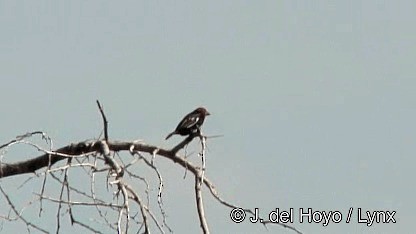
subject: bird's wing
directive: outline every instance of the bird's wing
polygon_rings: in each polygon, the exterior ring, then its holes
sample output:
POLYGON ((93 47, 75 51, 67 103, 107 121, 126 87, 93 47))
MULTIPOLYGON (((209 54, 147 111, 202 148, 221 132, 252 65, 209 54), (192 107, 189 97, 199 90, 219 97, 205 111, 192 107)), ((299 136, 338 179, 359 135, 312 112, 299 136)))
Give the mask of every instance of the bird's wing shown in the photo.
POLYGON ((200 118, 201 117, 197 114, 192 114, 187 116, 178 124, 177 129, 186 128, 191 128, 195 126, 198 122, 200 118))

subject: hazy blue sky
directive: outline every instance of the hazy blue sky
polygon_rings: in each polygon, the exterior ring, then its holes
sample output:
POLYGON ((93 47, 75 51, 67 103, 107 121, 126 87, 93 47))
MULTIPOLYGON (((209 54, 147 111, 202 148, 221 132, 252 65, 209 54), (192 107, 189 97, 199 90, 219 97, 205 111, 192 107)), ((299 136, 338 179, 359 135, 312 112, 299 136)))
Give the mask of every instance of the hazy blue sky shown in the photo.
MULTIPOLYGON (((147 143, 170 147, 181 138, 175 137, 165 143, 164 136, 172 130, 183 115, 202 104, 213 114, 205 121, 204 132, 209 135, 224 134, 222 138, 210 139, 208 143, 207 173, 225 199, 249 208, 259 207, 263 215, 275 209, 296 209, 294 226, 305 233, 415 233, 415 216, 416 112, 416 18, 415 1, 169 1, 0 1, 0 95, 1 103, 0 144, 28 131, 45 130, 55 141, 56 147, 98 136, 103 126, 94 100, 101 99, 110 122, 110 138, 123 140, 144 139, 147 143), (338 224, 299 224, 298 208, 341 212, 344 220, 338 224), (365 210, 383 210, 396 211, 396 224, 375 224, 370 227, 357 223, 357 208, 365 210), (351 222, 346 225, 345 220, 350 207, 355 208, 351 222)), ((158 158, 157 162, 165 169, 165 204, 169 224, 176 233, 200 233, 194 202, 192 177, 182 180, 183 170, 168 161, 158 158)), ((212 233, 294 233, 272 225, 268 232, 262 225, 249 223, 233 224, 229 217, 230 210, 220 205, 205 192, 206 213, 212 233)), ((2 160, 7 161, 21 160, 39 153, 27 148, 10 152, 2 160)), ((25 181, 26 176, 1 180, 2 186, 15 192, 15 199, 20 199, 21 192, 16 191, 16 180, 25 181)), ((3 223, 3 233, 26 231, 21 225, 3 223)), ((5 199, 0 197, 0 214, 3 209, 5 199)), ((54 219, 40 222, 47 227, 54 219)), ((37 183, 32 190, 41 191, 37 183)), ((148 170, 144 176, 155 176, 148 170)))

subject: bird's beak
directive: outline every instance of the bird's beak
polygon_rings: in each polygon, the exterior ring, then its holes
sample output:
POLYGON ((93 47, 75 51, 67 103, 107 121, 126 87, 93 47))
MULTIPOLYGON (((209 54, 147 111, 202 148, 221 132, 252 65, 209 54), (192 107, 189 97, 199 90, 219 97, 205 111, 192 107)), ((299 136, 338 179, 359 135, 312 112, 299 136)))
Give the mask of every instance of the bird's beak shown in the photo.
POLYGON ((211 115, 207 110, 206 113, 207 117, 209 115, 211 115))

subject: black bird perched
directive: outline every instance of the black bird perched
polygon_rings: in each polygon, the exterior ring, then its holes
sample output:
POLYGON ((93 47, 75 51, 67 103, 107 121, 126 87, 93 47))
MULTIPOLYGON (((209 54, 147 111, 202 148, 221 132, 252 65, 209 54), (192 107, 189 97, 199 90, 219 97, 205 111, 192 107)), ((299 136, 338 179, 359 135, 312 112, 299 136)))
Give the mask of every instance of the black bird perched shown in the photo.
POLYGON ((169 139, 172 135, 177 134, 184 136, 192 134, 200 130, 200 128, 202 125, 204 121, 206 116, 210 115, 210 113, 203 107, 199 107, 184 117, 177 126, 175 130, 166 137, 165 140, 169 139))

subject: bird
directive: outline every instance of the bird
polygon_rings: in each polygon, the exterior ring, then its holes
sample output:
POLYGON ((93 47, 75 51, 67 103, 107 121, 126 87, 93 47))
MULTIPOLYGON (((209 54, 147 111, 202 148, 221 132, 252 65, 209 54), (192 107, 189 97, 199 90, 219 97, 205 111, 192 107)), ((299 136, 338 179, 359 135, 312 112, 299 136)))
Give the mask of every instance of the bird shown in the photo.
POLYGON ((198 107, 198 108, 191 112, 186 115, 179 123, 174 131, 167 135, 168 136, 164 139, 167 140, 172 136, 176 134, 183 136, 190 135, 199 131, 204 121, 206 116, 210 115, 210 113, 203 107, 198 107))

